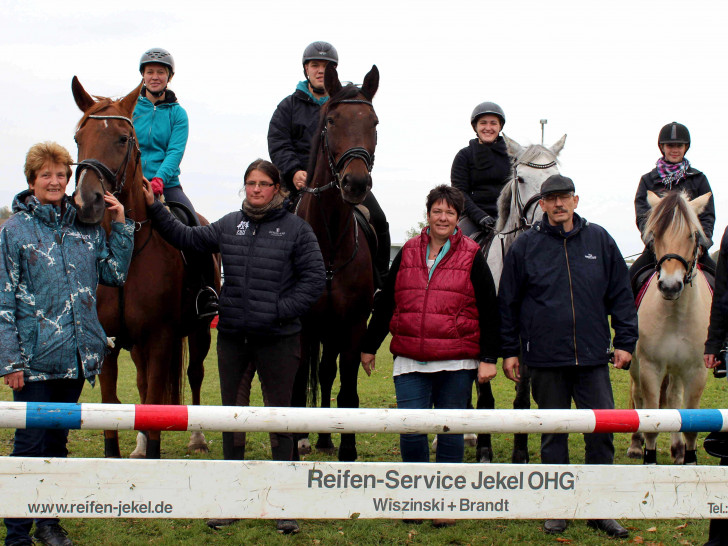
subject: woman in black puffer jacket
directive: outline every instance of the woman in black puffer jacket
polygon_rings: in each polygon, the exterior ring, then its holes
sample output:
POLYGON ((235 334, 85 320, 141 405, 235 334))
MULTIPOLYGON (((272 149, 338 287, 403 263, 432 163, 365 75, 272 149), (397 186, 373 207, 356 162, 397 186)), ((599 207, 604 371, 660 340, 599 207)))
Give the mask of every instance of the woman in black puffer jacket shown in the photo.
MULTIPOLYGON (((176 220, 155 197, 145 181, 146 202, 156 230, 176 248, 204 253, 220 253, 225 275, 220 301, 217 348, 222 400, 223 405, 245 406, 249 404, 252 379, 258 373, 266 406, 290 407, 294 379, 300 363, 300 318, 320 296, 325 284, 325 270, 317 239, 308 223, 286 210, 287 191, 281 188, 279 171, 270 162, 260 159, 253 162, 245 172, 245 197, 241 208, 206 226, 189 227, 176 220)), ((226 460, 243 460, 245 455, 245 433, 224 432, 223 437, 223 455, 226 460)), ((273 460, 292 460, 294 455, 293 434, 270 433, 273 460)), ((285 533, 297 532, 298 526, 291 520, 278 520, 278 530, 285 533)), ((216 528, 231 523, 235 520, 209 520, 208 525, 216 528)))

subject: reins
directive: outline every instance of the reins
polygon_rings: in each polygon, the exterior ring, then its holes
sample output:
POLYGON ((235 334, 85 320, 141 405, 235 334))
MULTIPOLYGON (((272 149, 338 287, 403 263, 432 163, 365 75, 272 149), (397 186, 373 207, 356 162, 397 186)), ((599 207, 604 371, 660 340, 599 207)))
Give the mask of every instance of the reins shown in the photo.
POLYGON ((518 223, 513 229, 506 231, 495 232, 495 235, 500 241, 502 256, 505 256, 506 251, 505 246, 505 240, 506 236, 515 234, 530 229, 533 225, 536 212, 534 205, 540 200, 540 193, 535 194, 528 199, 524 205, 520 191, 520 178, 516 169, 521 165, 540 170, 547 169, 556 166, 557 162, 555 160, 548 163, 541 164, 530 162, 519 163, 515 162, 512 168, 513 173, 512 182, 514 189, 512 193, 514 202, 516 206, 518 218, 518 223), (527 217, 528 212, 532 207, 533 209, 530 219, 527 217))

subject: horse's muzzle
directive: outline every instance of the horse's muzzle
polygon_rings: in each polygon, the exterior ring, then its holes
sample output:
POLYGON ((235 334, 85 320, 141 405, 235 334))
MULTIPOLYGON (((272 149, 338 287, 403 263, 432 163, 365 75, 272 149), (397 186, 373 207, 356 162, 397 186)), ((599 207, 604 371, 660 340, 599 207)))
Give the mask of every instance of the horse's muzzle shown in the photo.
POLYGON ((343 199, 348 203, 359 204, 364 200, 367 194, 371 190, 372 184, 372 180, 371 175, 367 174, 363 176, 358 176, 350 173, 343 176, 341 183, 341 190, 343 199))

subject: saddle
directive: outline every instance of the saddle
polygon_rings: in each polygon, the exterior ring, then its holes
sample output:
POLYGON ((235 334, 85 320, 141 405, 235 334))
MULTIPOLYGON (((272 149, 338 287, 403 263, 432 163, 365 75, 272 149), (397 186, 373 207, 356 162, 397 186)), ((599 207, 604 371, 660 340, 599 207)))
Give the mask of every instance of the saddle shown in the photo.
POLYGON ((165 204, 173 215, 184 224, 191 227, 198 226, 199 224, 195 214, 186 206, 182 203, 171 201, 166 201, 165 204))
POLYGON ((361 228, 369 247, 372 258, 372 269, 374 282, 374 286, 377 287, 382 286, 383 280, 378 270, 375 266, 374 256, 377 254, 378 244, 378 239, 375 231, 373 227, 370 223, 370 212, 364 205, 358 204, 353 209, 355 218, 357 223, 361 228))

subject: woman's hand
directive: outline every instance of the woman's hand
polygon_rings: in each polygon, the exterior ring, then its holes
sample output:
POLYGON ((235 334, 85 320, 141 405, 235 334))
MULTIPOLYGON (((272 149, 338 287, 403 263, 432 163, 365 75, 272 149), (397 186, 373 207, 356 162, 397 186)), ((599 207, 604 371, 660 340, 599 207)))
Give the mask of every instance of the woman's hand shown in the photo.
POLYGON ((142 178, 142 187, 145 199, 146 205, 151 206, 154 202, 155 197, 150 183, 146 178, 142 178))
POLYGON ((22 390, 24 386, 24 372, 22 370, 15 372, 11 373, 4 376, 4 383, 9 386, 12 390, 17 392, 22 390))
POLYGON ((367 373, 367 376, 371 376, 372 371, 374 371, 375 367, 375 355, 373 354, 361 352, 361 362, 365 372, 367 373))
POLYGON ((481 361, 478 368, 477 379, 479 384, 483 384, 488 382, 492 380, 497 374, 497 368, 496 364, 487 362, 481 361))
POLYGON ((104 195, 104 200, 106 204, 108 211, 112 213, 112 220, 121 223, 125 223, 124 207, 118 200, 114 195, 107 191, 106 191, 104 195))

